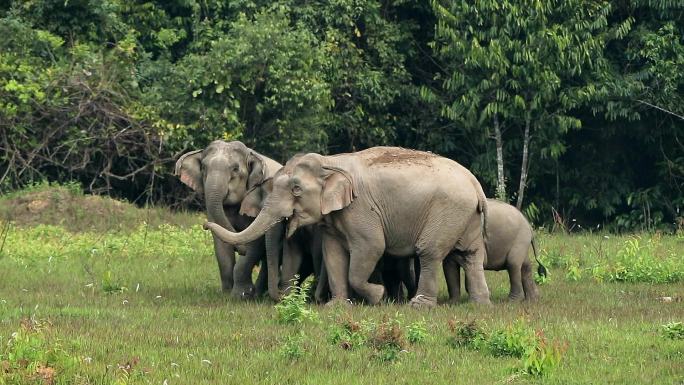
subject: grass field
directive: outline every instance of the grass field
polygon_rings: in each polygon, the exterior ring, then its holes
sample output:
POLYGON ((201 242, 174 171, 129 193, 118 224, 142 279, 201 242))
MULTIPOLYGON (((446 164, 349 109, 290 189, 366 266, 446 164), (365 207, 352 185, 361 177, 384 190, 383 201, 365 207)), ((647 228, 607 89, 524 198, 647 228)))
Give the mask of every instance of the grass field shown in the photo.
MULTIPOLYGON (((684 320, 684 235, 538 235, 542 257, 550 266, 550 279, 540 287, 542 298, 538 303, 506 303, 508 288, 506 273, 486 273, 494 305, 478 307, 468 303, 418 311, 403 305, 355 306, 348 308, 312 307, 317 319, 294 324, 280 324, 271 301, 235 302, 221 292, 209 234, 201 229, 202 215, 172 214, 160 209, 143 210, 104 199, 84 205, 78 191, 42 188, 0 199, 0 213, 13 219, 13 225, 3 220, 0 256, 0 384, 372 384, 684 384, 684 341, 676 323, 684 320), (487 331, 508 330, 517 324, 531 333, 542 331, 548 344, 561 347, 561 362, 543 376, 520 374, 521 359, 452 344, 454 321, 474 321, 487 331), (348 350, 331 341, 331 335, 349 318, 371 328, 384 322, 391 323, 406 336, 411 326, 424 320, 423 341, 405 346, 395 360, 385 360, 369 343, 348 350), (676 331, 668 336, 663 327, 667 323, 676 331)), ((442 282, 441 300, 447 293, 442 282)))

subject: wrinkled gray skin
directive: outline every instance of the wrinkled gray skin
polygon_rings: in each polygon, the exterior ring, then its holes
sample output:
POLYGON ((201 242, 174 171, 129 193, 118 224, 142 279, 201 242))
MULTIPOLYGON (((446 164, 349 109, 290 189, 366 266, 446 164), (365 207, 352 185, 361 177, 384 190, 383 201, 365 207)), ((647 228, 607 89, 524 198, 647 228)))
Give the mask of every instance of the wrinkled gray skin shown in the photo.
MULTIPOLYGON (((238 141, 227 142, 218 140, 209 144, 205 149, 189 152, 180 157, 176 164, 175 173, 183 183, 204 196, 208 220, 231 231, 246 229, 254 220, 241 209, 242 202, 250 190, 257 188, 266 179, 273 176, 282 166, 277 162, 250 149, 238 141)), ((253 268, 264 256, 264 237, 258 237, 246 244, 243 251, 245 256, 239 259, 236 265, 234 247, 214 236, 214 248, 219 267, 222 289, 237 297, 250 297, 258 293, 252 282, 251 274, 253 268)), ((261 268, 257 288, 265 287, 266 268, 261 268)))
MULTIPOLYGON (((523 299, 533 301, 539 298, 538 290, 533 278, 533 269, 528 253, 531 244, 534 248, 532 228, 522 213, 515 207, 500 201, 488 199, 487 237, 486 241, 487 257, 484 269, 497 271, 508 270, 510 285, 509 299, 514 301, 523 299)), ((455 303, 460 300, 460 267, 456 258, 446 258, 443 264, 445 276, 450 298, 450 302, 455 303)), ((545 270, 540 263, 540 272, 545 270)))
POLYGON ((291 159, 286 166, 292 170, 274 179, 272 191, 254 222, 242 232, 234 233, 214 223, 205 223, 205 228, 212 230, 221 240, 236 244, 252 242, 282 220, 287 219, 287 237, 291 236, 298 227, 323 222, 323 256, 334 301, 345 301, 349 298, 350 287, 371 304, 377 304, 386 292, 382 285, 369 283, 368 279, 384 253, 397 257, 419 256, 421 270, 417 293, 411 300, 412 306, 435 306, 437 296, 437 275, 446 256, 455 251, 469 251, 455 256, 467 274, 470 299, 480 303, 489 303, 489 293, 483 270, 485 255, 481 214, 486 214, 487 203, 480 185, 472 173, 454 161, 429 153, 393 147, 376 147, 355 153, 330 156, 309 154, 291 159))

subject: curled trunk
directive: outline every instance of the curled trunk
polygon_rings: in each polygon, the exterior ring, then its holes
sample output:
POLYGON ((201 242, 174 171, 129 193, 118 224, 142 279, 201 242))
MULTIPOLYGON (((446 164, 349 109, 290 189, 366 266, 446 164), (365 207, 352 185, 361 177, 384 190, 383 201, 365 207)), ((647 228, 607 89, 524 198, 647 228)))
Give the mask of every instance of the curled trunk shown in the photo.
POLYGON ((280 222, 282 218, 273 216, 266 211, 262 210, 251 225, 242 232, 237 233, 230 231, 215 223, 210 222, 205 224, 205 229, 211 230, 217 237, 223 241, 234 245, 239 244, 245 244, 253 241, 264 235, 271 227, 280 222))

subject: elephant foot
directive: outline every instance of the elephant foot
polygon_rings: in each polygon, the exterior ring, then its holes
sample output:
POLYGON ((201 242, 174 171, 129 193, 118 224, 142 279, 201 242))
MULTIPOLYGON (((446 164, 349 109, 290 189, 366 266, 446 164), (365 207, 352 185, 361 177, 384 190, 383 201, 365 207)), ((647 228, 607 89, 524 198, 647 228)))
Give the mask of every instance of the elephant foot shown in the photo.
POLYGON ((416 308, 431 308, 436 306, 437 302, 436 298, 432 297, 425 296, 425 295, 420 294, 412 298, 410 302, 410 306, 416 308))
POLYGON ((508 299, 509 301, 514 302, 519 302, 525 299, 524 295, 520 294, 509 294, 508 299))
POLYGON ((345 298, 341 298, 337 297, 339 298, 333 298, 324 305, 327 307, 348 307, 353 305, 351 299, 345 298))
POLYGON ((233 287, 232 292, 231 290, 231 295, 233 298, 244 299, 253 299, 255 296, 255 287, 252 285, 245 287, 242 288, 238 287, 233 287))
POLYGON ((372 285, 369 289, 368 295, 366 299, 370 305, 376 305, 381 302, 382 299, 385 294, 385 290, 384 286, 380 285, 372 285))
POLYGON ((489 298, 487 297, 476 297, 472 296, 469 298, 470 302, 478 304, 487 305, 491 305, 491 302, 489 298))

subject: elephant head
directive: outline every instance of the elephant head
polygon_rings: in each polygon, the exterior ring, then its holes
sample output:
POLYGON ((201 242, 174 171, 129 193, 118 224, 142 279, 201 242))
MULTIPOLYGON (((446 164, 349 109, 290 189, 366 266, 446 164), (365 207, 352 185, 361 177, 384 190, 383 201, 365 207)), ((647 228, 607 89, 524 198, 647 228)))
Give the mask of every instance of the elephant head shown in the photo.
MULTIPOLYGON (((291 237, 297 228, 319 222, 326 215, 334 211, 340 210, 349 205, 354 197, 352 176, 342 168, 331 164, 329 158, 313 153, 293 157, 287 164, 274 175, 268 196, 263 202, 261 210, 253 223, 241 233, 234 233, 212 223, 207 223, 205 227, 212 230, 223 241, 233 244, 240 244, 247 243, 261 236, 272 227, 283 220, 287 221, 287 238, 291 237)), ((250 211, 257 208, 249 207, 249 201, 244 201, 241 210, 250 211)))
MULTIPOLYGON (((175 173, 183 183, 187 185, 197 192, 204 195, 209 221, 214 222, 225 228, 235 230, 225 214, 223 205, 238 205, 244 200, 248 192, 253 189, 265 179, 265 165, 263 159, 239 141, 227 142, 218 140, 213 142, 203 150, 192 151, 183 155, 176 163, 175 173)), ((258 211, 245 214, 257 215, 258 211)))

